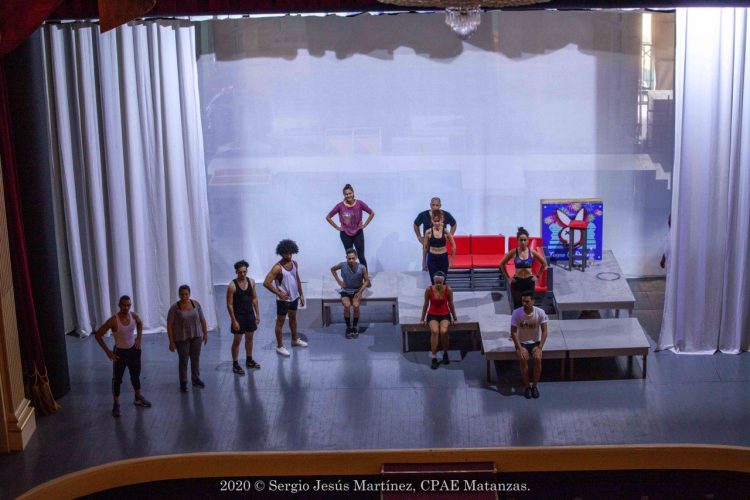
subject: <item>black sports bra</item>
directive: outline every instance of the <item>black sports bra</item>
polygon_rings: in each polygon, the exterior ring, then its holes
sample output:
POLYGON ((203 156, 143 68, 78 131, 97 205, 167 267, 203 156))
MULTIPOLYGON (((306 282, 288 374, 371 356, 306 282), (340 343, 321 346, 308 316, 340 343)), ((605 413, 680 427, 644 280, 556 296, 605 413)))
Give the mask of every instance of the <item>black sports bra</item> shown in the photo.
POLYGON ((446 239, 444 229, 442 235, 439 239, 434 237, 434 232, 431 231, 431 232, 428 242, 429 240, 429 246, 431 247, 438 248, 442 248, 446 246, 446 239))

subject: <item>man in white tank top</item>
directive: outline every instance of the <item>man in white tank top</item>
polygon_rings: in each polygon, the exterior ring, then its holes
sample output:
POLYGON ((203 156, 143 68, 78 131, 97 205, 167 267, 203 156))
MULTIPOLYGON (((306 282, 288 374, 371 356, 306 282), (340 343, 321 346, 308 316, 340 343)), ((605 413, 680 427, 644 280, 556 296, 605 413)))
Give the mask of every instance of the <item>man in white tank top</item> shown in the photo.
POLYGON ((142 407, 152 407, 151 403, 143 397, 140 384, 141 358, 142 321, 136 313, 130 312, 131 300, 127 295, 123 295, 118 302, 119 311, 105 322, 95 333, 95 338, 108 357, 113 363, 113 376, 112 381, 113 403, 112 416, 121 417, 119 398, 122 379, 126 368, 128 369, 132 385, 135 391, 134 405, 142 407), (102 337, 108 331, 112 331, 115 342, 114 350, 109 349, 102 337))
POLYGON ((298 337, 296 315, 299 304, 304 308, 305 302, 298 270, 298 265, 292 258, 293 254, 298 254, 298 245, 293 240, 285 239, 278 243, 276 250, 277 255, 281 256, 281 260, 274 265, 264 280, 264 287, 276 296, 277 314, 275 329, 275 333, 277 341, 277 353, 283 356, 290 356, 290 352, 283 346, 282 329, 286 318, 288 315, 292 339, 292 346, 301 347, 307 347, 308 343, 298 337))

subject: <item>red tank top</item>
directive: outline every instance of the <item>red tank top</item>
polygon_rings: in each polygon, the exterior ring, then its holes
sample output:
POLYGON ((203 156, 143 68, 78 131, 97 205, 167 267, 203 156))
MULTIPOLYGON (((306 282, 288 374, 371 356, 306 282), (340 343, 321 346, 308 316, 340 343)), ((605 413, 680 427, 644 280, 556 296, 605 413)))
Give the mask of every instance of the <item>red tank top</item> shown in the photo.
POLYGON ((430 303, 428 311, 428 314, 437 316, 450 314, 447 302, 448 288, 444 287, 443 293, 441 298, 437 298, 434 290, 433 286, 429 286, 430 294, 430 303))

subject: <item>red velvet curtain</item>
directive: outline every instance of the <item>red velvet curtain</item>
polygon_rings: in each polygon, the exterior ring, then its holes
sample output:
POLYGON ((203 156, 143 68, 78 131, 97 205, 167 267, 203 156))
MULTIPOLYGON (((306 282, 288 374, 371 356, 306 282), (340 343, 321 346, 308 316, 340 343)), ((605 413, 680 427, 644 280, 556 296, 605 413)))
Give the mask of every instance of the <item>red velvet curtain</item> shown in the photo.
MULTIPOLYGON (((0 58, 0 158, 2 162, 2 170, 8 234, 12 266, 18 330, 26 393, 39 414, 44 415, 56 412, 60 408, 53 398, 49 384, 32 292, 22 218, 22 211, 13 150, 13 142, 10 124, 11 117, 8 111, 8 100, 4 67, 4 61, 0 58)), ((38 272, 57 272, 47 268, 38 272)))
POLYGON ((9 53, 31 35, 54 10, 61 4, 63 0, 0 0, 0 56, 9 53))

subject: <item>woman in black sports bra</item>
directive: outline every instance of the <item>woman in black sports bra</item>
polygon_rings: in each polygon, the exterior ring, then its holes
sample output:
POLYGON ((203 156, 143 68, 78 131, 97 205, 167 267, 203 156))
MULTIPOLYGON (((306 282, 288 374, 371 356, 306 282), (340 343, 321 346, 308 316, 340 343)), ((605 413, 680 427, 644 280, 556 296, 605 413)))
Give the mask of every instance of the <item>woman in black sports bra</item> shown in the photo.
POLYGON ((435 209, 432 213, 432 227, 425 232, 423 243, 423 257, 422 268, 429 271, 431 283, 434 283, 434 276, 436 272, 440 271, 447 275, 449 269, 452 264, 456 249, 453 237, 449 231, 445 231, 442 211, 435 209), (450 242, 451 248, 451 253, 449 258, 446 242, 450 242))
POLYGON ((518 244, 517 248, 511 250, 504 256, 499 265, 501 271, 505 276, 506 280, 510 285, 510 289, 513 302, 513 308, 516 309, 522 306, 521 296, 524 291, 534 291, 536 282, 548 266, 544 257, 528 247, 529 239, 529 233, 525 228, 519 227, 516 235, 518 244), (513 276, 509 276, 504 266, 510 259, 514 259, 515 268, 515 272, 513 276), (532 270, 534 260, 540 262, 541 266, 537 274, 534 274, 532 270))

